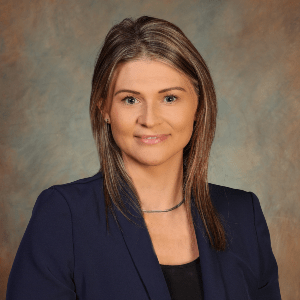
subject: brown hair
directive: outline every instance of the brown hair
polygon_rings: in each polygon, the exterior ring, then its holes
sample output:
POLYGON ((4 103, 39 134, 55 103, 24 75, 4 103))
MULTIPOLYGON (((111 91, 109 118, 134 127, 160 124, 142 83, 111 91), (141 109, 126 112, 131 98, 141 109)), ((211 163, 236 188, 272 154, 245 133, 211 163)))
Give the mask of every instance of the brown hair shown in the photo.
POLYGON ((178 27, 167 21, 153 17, 143 16, 137 19, 126 18, 118 24, 114 25, 108 33, 97 59, 92 80, 92 88, 90 102, 90 115, 93 134, 97 146, 100 163, 100 172, 102 172, 106 212, 106 222, 108 227, 108 217, 107 213, 109 209, 116 220, 116 216, 112 208, 112 201, 128 220, 132 221, 124 211, 128 212, 120 196, 119 191, 122 181, 127 184, 137 201, 129 197, 131 203, 138 211, 142 217, 142 213, 139 197, 132 181, 125 169, 120 149, 115 142, 109 125, 105 123, 101 112, 105 106, 105 100, 107 99, 114 72, 119 64, 146 57, 150 59, 160 60, 172 66, 189 77, 198 96, 198 104, 193 133, 189 142, 183 150, 183 179, 184 195, 190 227, 193 223, 191 204, 191 198, 193 194, 196 207, 200 215, 211 245, 214 249, 224 251, 226 247, 226 234, 220 218, 211 201, 207 179, 208 162, 211 146, 215 135, 217 108, 216 96, 212 79, 205 62, 195 47, 178 27))

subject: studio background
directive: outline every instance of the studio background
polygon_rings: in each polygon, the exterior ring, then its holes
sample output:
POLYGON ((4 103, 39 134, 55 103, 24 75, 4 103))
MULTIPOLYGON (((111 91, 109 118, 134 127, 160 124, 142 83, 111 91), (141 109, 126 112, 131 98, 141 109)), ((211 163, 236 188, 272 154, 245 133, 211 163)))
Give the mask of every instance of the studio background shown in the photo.
POLYGON ((279 266, 279 281, 283 300, 300 299, 300 184, 300 99, 300 2, 291 0, 199 1, 153 1, 33 0, 0 0, 0 191, 0 299, 4 300, 8 276, 18 247, 32 213, 32 209, 38 195, 45 189, 55 184, 65 183, 93 175, 99 170, 99 163, 89 120, 89 100, 94 62, 99 49, 108 30, 126 17, 152 16, 165 19, 179 26, 196 47, 208 64, 216 87, 218 102, 217 130, 210 157, 209 172, 209 182, 254 192, 258 196, 270 230, 273 250, 279 266))

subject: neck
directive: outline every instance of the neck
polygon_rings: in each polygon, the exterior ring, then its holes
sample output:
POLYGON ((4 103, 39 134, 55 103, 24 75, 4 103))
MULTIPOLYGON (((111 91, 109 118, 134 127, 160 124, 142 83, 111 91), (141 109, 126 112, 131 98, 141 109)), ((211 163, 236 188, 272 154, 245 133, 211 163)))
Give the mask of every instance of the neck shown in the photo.
MULTIPOLYGON (((129 163, 124 161, 127 172, 131 178, 140 198, 142 210, 166 210, 172 208, 183 200, 183 164, 181 159, 176 161, 171 161, 166 164, 158 166, 147 166, 147 167, 136 164, 129 163)), ((184 206, 182 204, 180 207, 174 210, 174 212, 184 206)), ((173 212, 172 210, 171 212, 161 213, 159 214, 169 214, 173 212)))

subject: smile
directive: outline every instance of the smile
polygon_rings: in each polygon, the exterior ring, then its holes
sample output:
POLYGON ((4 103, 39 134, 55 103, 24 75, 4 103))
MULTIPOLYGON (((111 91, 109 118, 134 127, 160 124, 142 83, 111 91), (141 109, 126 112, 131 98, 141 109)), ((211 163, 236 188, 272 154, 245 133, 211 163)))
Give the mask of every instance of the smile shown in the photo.
POLYGON ((169 136, 170 135, 163 135, 165 136, 157 137, 142 138, 138 138, 138 139, 141 143, 150 145, 157 144, 166 140, 169 136))

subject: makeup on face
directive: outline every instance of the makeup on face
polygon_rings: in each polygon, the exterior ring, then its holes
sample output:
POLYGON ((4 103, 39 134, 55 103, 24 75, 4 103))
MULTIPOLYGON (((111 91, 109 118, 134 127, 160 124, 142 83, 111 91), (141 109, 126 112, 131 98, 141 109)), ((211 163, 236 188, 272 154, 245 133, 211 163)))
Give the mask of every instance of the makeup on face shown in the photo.
POLYGON ((168 139, 169 135, 157 135, 159 136, 154 136, 144 137, 146 136, 140 137, 135 137, 139 140, 138 141, 143 143, 147 145, 152 145, 160 143, 168 139))

